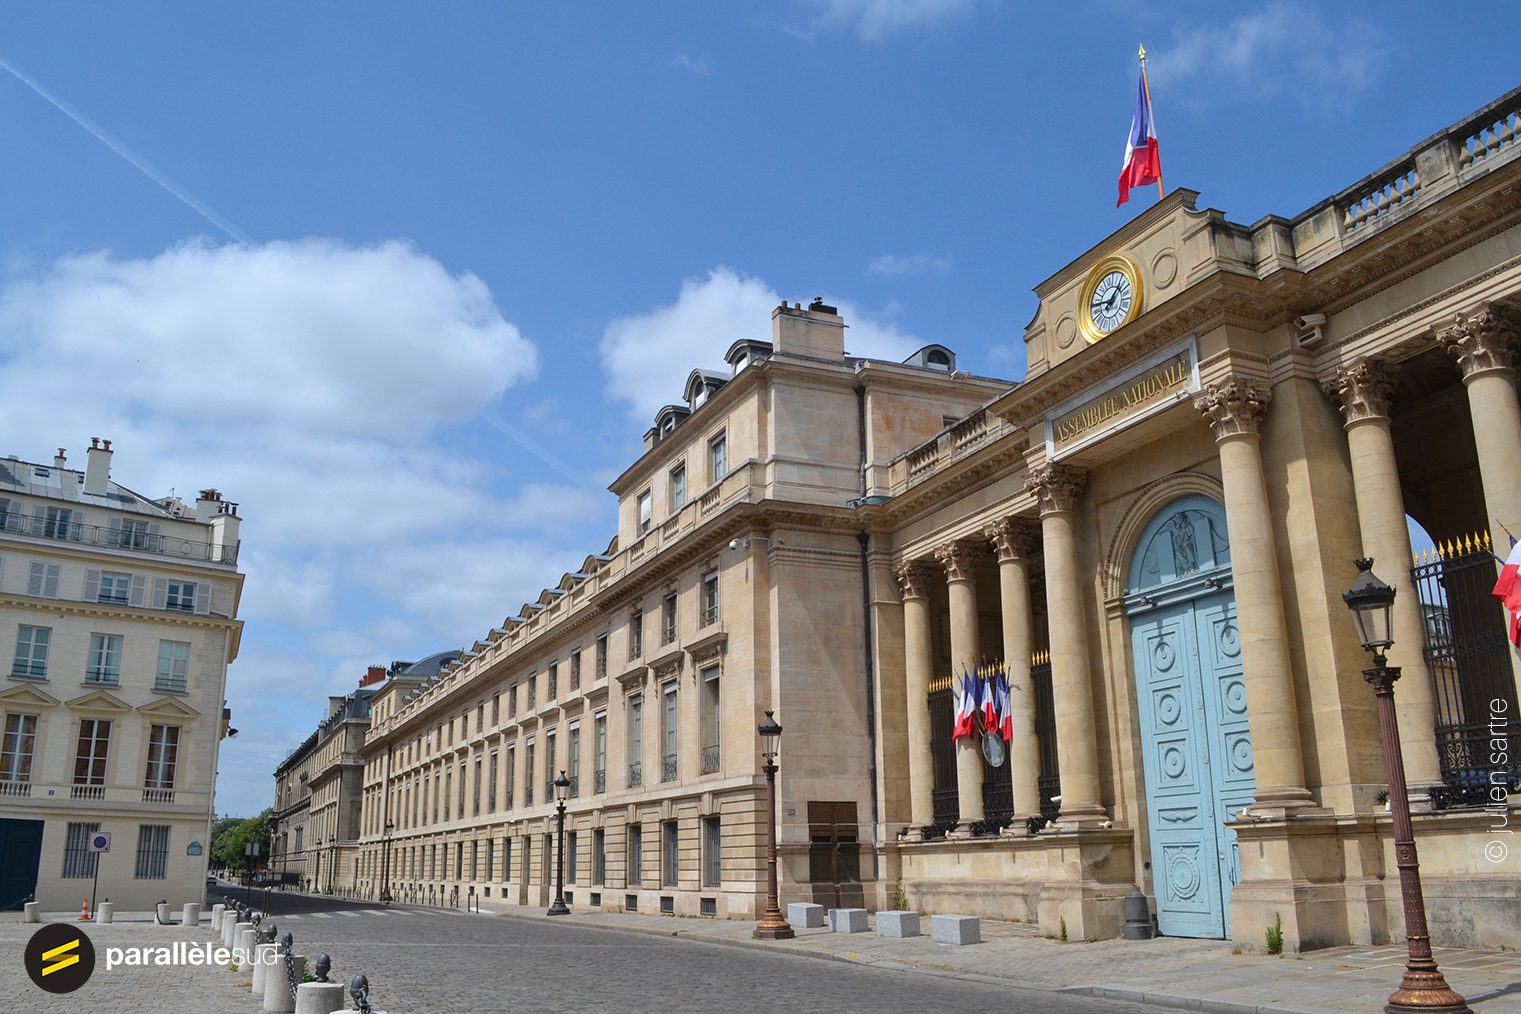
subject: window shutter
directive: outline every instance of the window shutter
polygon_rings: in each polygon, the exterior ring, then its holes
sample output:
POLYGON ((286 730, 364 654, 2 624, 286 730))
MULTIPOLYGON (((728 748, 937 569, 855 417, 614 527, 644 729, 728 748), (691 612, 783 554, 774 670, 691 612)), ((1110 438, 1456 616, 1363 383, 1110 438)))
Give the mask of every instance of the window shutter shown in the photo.
POLYGON ((133 574, 131 578, 129 596, 129 603, 134 606, 140 607, 144 605, 146 586, 146 576, 133 574))
POLYGON ((156 576, 153 580, 151 607, 160 610, 166 609, 167 604, 167 579, 156 576))
POLYGON ((97 569, 88 569, 85 575, 83 590, 81 597, 83 601, 97 601, 99 597, 101 571, 97 569))
POLYGON ((195 586, 194 611, 199 614, 206 614, 210 612, 211 586, 209 582, 197 582, 195 586))
POLYGON ((30 562, 27 591, 27 595, 38 596, 43 595, 44 566, 41 562, 30 562))
POLYGON ((58 587, 60 572, 60 566, 55 564, 45 566, 45 575, 42 594, 47 597, 54 598, 58 597, 58 587))

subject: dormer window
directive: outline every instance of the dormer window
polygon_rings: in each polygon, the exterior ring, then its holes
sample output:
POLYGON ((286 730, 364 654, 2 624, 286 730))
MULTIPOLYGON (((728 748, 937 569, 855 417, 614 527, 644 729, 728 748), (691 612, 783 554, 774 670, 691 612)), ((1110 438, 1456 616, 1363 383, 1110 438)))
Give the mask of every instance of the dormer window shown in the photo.
POLYGON ((675 429, 676 423, 674 416, 668 416, 663 421, 660 428, 660 435, 663 438, 671 434, 675 429))

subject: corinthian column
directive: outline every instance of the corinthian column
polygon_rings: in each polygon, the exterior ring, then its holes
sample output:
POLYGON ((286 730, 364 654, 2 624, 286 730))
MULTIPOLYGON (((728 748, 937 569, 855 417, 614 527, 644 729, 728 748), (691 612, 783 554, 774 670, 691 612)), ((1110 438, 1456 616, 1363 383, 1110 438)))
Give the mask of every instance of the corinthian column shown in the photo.
MULTIPOLYGON (((979 637, 974 569, 980 554, 971 544, 955 542, 935 550, 935 556, 945 568, 949 592, 951 632, 952 679, 958 682, 964 669, 968 672, 976 671, 979 637)), ((983 762, 976 737, 958 739, 955 748, 959 814, 957 828, 959 834, 970 834, 971 825, 984 817, 982 792, 983 762)))
POLYGON ((1030 659, 1032 651, 1032 622, 1028 567, 1038 544, 1038 529, 1031 522, 1005 517, 987 528, 985 533, 996 549, 999 566, 1004 659, 1009 687, 1013 729, 1008 751, 1008 768, 1011 781, 1015 825, 1040 812, 1039 777, 1039 746, 1034 732, 1035 702, 1030 673, 1030 659))
POLYGON ((1396 589, 1394 616, 1395 630, 1404 632, 1388 653, 1389 661, 1404 671, 1398 716, 1408 781, 1412 786, 1425 787, 1441 781, 1435 742, 1435 713, 1433 685, 1424 657, 1424 620, 1409 566, 1412 556, 1390 425, 1390 396, 1394 388, 1394 367, 1366 358, 1338 371, 1324 387, 1344 412, 1363 554, 1374 559, 1380 576, 1396 589))
POLYGON ((933 766, 930 742, 932 734, 927 700, 933 667, 929 587, 934 571, 921 561, 912 561, 899 568, 897 574, 903 594, 905 634, 906 709, 910 807, 910 821, 916 830, 933 823, 933 766))
POLYGON ((1079 576, 1074 508, 1085 478, 1083 473, 1067 466, 1044 464, 1027 477, 1025 487, 1036 494, 1039 504, 1050 623, 1052 693, 1057 726, 1057 754, 1062 800, 1057 823, 1069 826, 1093 826, 1108 816, 1100 801, 1096 740, 1099 734, 1095 719, 1087 639, 1086 611, 1079 576))
POLYGON ((1458 315, 1452 325, 1437 332, 1436 339, 1456 360, 1464 376, 1488 517, 1487 522, 1497 548, 1510 545, 1502 525, 1521 532, 1521 408, 1515 386, 1515 325, 1495 307, 1486 305, 1473 312, 1458 315))
POLYGON ((1291 810, 1314 805, 1306 785, 1287 629, 1266 482, 1262 463, 1259 428, 1270 394, 1243 378, 1232 376, 1207 388, 1193 403, 1211 424, 1219 448, 1248 707, 1255 763, 1256 797, 1254 811, 1291 810))

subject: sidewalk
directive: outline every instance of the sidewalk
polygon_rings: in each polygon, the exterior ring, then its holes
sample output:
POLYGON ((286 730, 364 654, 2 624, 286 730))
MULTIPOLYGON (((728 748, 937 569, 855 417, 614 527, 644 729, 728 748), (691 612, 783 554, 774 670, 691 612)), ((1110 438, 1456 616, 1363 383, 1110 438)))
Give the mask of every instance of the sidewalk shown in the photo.
MULTIPOLYGON (((807 956, 1107 997, 1220 1014, 1368 1014, 1382 1009, 1390 993, 1399 985, 1405 957, 1405 946, 1329 948, 1292 957, 1233 955, 1229 941, 1163 938, 1147 941, 1060 942, 1042 937, 1028 925, 981 920, 983 944, 961 947, 936 944, 930 939, 928 917, 923 920, 924 937, 905 939, 878 938, 873 930, 865 934, 834 934, 825 929, 799 930, 794 941, 754 941, 751 922, 638 914, 577 912, 557 919, 580 925, 658 934, 727 945, 759 947, 807 956)), ((1514 1014, 1521 1011, 1521 953, 1440 948, 1435 955, 1450 985, 1464 995, 1476 1014, 1514 1014)), ((548 919, 540 910, 516 907, 482 910, 481 916, 548 919)))

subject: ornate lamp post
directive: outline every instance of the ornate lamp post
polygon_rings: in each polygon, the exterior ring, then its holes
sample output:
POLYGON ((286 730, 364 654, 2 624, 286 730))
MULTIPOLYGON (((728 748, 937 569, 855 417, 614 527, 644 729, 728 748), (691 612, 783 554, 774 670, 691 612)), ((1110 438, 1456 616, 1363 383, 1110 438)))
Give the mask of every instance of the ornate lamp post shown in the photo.
POLYGON ((763 743, 764 770, 767 778, 768 804, 767 846, 767 868, 768 886, 767 907, 753 934, 755 938, 772 940, 791 939, 796 935, 779 909, 776 846, 776 797, 775 776, 778 769, 775 760, 782 728, 774 719, 774 712, 767 710, 765 721, 757 728, 763 743))
POLYGON ((336 845, 337 841, 335 836, 330 836, 327 841, 329 852, 329 871, 327 893, 330 895, 334 893, 334 886, 337 861, 336 845))
POLYGON ((552 784, 557 805, 557 834, 556 897, 546 914, 550 916, 567 915, 571 913, 564 900, 564 827, 566 804, 570 786, 570 782, 563 769, 552 784))
POLYGON ((382 852, 382 869, 381 874, 382 884, 379 896, 380 901, 387 903, 393 900, 389 887, 389 857, 391 837, 395 824, 388 818, 383 825, 382 852))
POLYGON ((1397 591, 1371 573, 1372 559, 1364 558, 1355 561, 1360 573, 1344 598, 1354 617, 1363 647, 1373 655, 1373 666, 1362 673, 1374 690, 1390 795, 1390 809, 1394 825, 1396 865, 1399 869, 1408 954, 1402 985, 1391 995, 1384 1009, 1387 1014, 1418 1011, 1473 1014, 1463 997, 1450 988, 1432 955, 1414 838, 1402 754, 1394 707, 1393 685, 1400 675, 1400 668, 1386 665, 1385 651, 1392 645, 1392 605, 1397 591))

